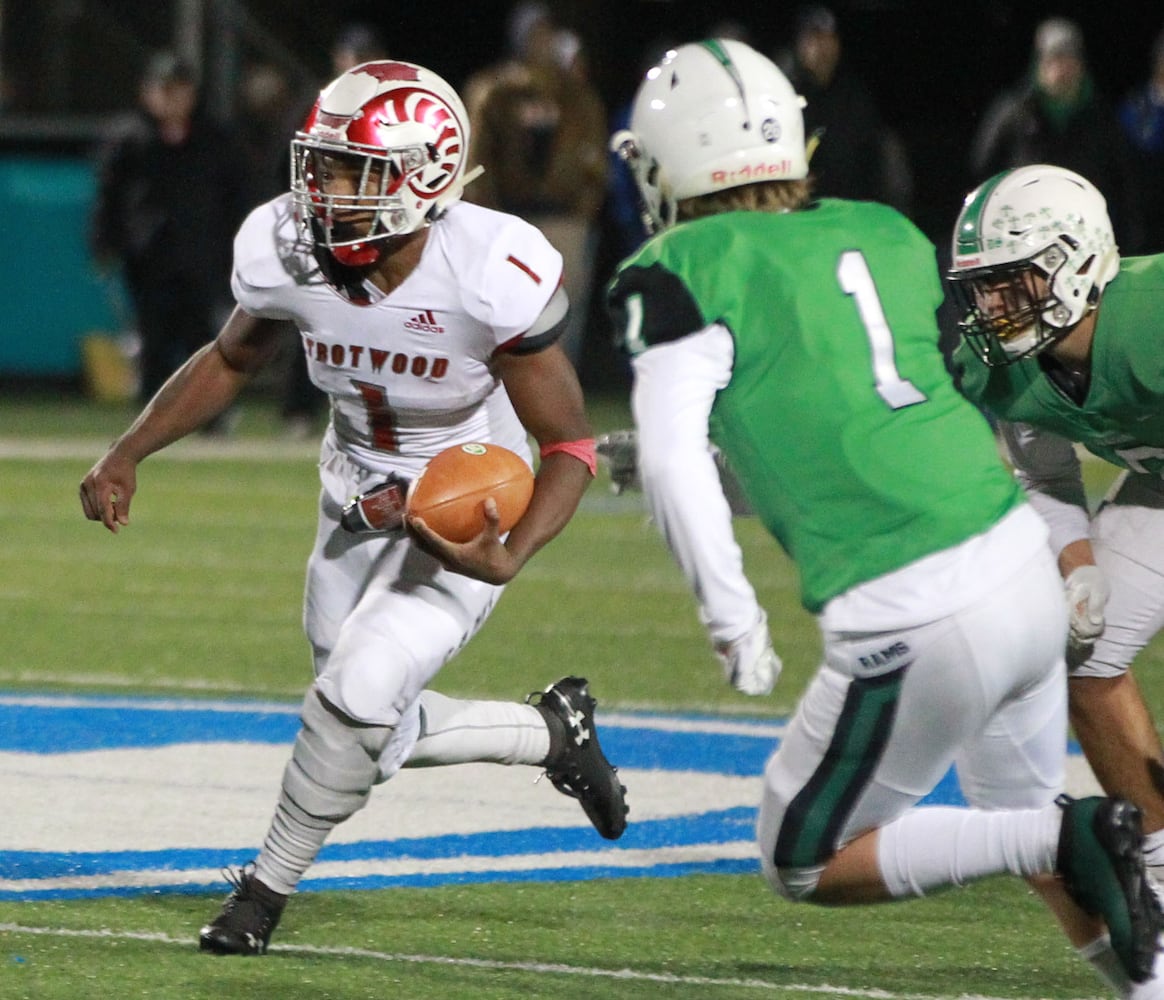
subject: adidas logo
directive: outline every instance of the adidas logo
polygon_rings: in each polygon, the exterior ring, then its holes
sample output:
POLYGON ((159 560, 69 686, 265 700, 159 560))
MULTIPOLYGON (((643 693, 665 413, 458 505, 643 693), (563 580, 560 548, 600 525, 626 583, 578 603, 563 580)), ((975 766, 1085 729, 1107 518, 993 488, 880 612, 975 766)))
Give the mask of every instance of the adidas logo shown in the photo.
POLYGON ((445 328, 437 324, 435 317, 431 309, 425 311, 412 317, 412 318, 404 323, 404 328, 426 333, 441 333, 445 332, 445 328))

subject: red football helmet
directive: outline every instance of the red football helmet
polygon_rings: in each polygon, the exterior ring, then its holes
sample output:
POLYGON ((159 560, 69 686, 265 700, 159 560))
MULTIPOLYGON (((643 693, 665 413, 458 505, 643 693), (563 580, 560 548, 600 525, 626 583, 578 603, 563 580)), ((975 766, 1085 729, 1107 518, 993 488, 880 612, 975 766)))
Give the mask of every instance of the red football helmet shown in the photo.
POLYGON ((460 98, 445 80, 421 66, 397 61, 373 61, 359 65, 341 75, 323 90, 303 127, 292 142, 292 195, 305 237, 319 249, 326 249, 339 263, 355 268, 378 261, 384 239, 416 231, 430 224, 462 194, 469 139, 468 115, 460 98), (333 183, 337 172, 350 178, 346 184, 333 183))

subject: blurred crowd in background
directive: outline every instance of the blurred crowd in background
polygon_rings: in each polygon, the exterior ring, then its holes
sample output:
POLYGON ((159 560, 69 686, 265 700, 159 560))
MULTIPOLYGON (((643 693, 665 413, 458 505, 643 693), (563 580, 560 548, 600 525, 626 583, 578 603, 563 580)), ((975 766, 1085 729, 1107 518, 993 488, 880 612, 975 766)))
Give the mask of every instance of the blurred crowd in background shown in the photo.
MULTIPOLYGON (((626 379, 597 296, 619 260, 644 237, 630 180, 607 148, 608 135, 625 125, 636 80, 668 47, 700 37, 736 37, 771 55, 806 99, 805 130, 819 141, 811 163, 818 195, 884 201, 911 217, 945 254, 960 195, 999 169, 1047 161, 1082 172, 1106 195, 1123 254, 1164 252, 1164 13, 1136 46, 1112 53, 1110 36, 1089 34, 1090 22, 1056 12, 1016 22, 1013 5, 994 3, 943 17, 952 55, 934 79, 933 33, 922 34, 923 5, 886 4, 885 21, 918 7, 918 31, 890 43, 869 36, 870 5, 795 5, 727 18, 734 8, 653 1, 624 4, 523 0, 403 17, 356 5, 327 13, 257 0, 187 0, 166 4, 126 3, 84 2, 5 6, 0 23, 0 157, 70 156, 92 165, 95 187, 85 241, 94 268, 121 281, 127 295, 122 320, 134 327, 138 396, 148 398, 173 367, 212 336, 229 308, 230 237, 248 208, 287 189, 289 141, 323 83, 356 63, 385 56, 429 65, 459 88, 470 114, 474 160, 487 168, 465 197, 535 222, 564 255, 574 321, 564 343, 587 387, 620 388, 626 379), (996 82, 968 111, 967 74, 996 82), (918 111, 924 92, 935 95, 933 116, 918 111), (35 54, 20 38, 38 38, 35 54), (1002 52, 1023 55, 1006 66, 1002 52)), ((312 434, 323 416, 289 329, 285 379, 274 389, 290 434, 312 434)))

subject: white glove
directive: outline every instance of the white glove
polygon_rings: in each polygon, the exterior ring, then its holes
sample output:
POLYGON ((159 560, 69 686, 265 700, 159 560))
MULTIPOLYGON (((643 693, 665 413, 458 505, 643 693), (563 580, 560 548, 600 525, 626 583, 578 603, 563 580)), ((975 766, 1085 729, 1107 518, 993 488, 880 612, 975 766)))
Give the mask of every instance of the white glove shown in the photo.
POLYGON ((1104 609, 1110 596, 1110 587, 1103 572, 1096 565, 1080 565, 1072 571, 1065 580, 1066 597, 1069 611, 1069 646, 1077 651, 1089 648, 1103 633, 1105 625, 1104 609))
POLYGON ((598 457, 608 463, 611 481, 611 491, 617 495, 627 490, 641 491, 641 481, 639 476, 637 432, 632 429, 614 431, 600 436, 595 443, 598 457))
POLYGON ((782 661, 773 650, 765 614, 761 613, 761 617, 753 628, 743 636, 731 642, 715 644, 715 653, 721 664, 726 679, 738 692, 753 696, 762 696, 770 693, 782 670, 782 661))

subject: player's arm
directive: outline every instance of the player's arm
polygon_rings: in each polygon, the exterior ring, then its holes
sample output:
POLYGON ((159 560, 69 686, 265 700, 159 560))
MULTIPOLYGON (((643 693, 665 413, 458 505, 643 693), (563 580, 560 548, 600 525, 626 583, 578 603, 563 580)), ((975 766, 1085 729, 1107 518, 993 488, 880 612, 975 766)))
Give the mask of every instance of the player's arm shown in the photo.
POLYGON ((525 514, 510 533, 506 546, 514 558, 524 562, 566 526, 594 475, 596 466, 593 435, 585 408, 583 394, 574 369, 561 346, 556 344, 531 354, 503 354, 498 359, 498 368, 518 417, 537 444, 541 455, 531 502, 525 514))
POLYGON ((1089 517, 1080 463, 1072 443, 1059 435, 1036 428, 1027 423, 999 421, 998 429, 1018 478, 1035 508, 1048 523, 1052 548, 1057 556, 1071 543, 1089 538, 1089 517))
POLYGON ((771 645, 767 619, 744 572, 742 553, 733 534, 731 509, 725 496, 708 437, 708 421, 715 396, 729 381, 734 354, 734 343, 726 328, 714 325, 699 332, 646 349, 635 356, 632 407, 639 438, 640 469, 647 505, 669 548, 690 583, 700 604, 700 615, 728 681, 741 692, 756 695, 769 693, 782 666, 771 645))
POLYGON ((1110 594, 1109 583, 1096 565, 1090 539, 1090 521, 1080 463, 1073 444, 1061 436, 1018 422, 1000 422, 999 432, 1005 444, 1018 478, 1032 504, 1049 526, 1051 546, 1057 557, 1060 571, 1065 581, 1069 614, 1070 644, 1076 652, 1084 651, 1101 635, 1105 626, 1104 610, 1110 594))
POLYGON ((281 328, 275 321, 253 317, 237 307, 215 340, 198 351, 169 378, 125 433, 121 435, 85 477, 79 490, 85 517, 102 522, 111 532, 128 523, 130 505, 136 489, 136 467, 144 458, 203 426, 228 408, 248 381, 273 357, 278 347, 281 328))
POLYGON ((473 541, 457 545, 409 522, 425 548, 453 570, 496 585, 510 581, 533 554, 557 535, 570 520, 595 471, 593 436, 585 410, 582 391, 572 364, 556 341, 566 314, 566 294, 559 289, 528 334, 496 353, 494 363, 520 421, 539 446, 541 457, 530 505, 502 544, 498 536, 496 510, 486 503, 486 529, 473 541))

